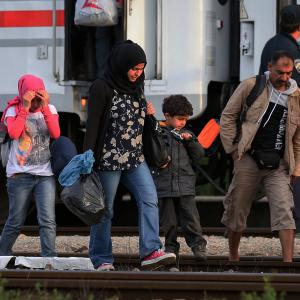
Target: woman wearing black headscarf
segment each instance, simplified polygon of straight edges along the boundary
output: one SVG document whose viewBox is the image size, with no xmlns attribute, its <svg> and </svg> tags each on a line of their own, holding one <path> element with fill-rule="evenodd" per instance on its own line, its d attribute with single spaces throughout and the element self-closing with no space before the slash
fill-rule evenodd
<svg viewBox="0 0 300 300">
<path fill-rule="evenodd" d="M 90 258 L 96 269 L 103 271 L 114 270 L 113 263 L 111 233 L 111 220 L 113 216 L 113 205 L 117 188 L 120 182 L 125 185 L 133 195 L 137 203 L 139 215 L 139 249 L 142 267 L 152 269 L 162 265 L 174 263 L 176 258 L 173 253 L 165 253 L 161 249 L 162 245 L 159 236 L 159 221 L 156 189 L 148 167 L 145 161 L 143 153 L 142 137 L 145 115 L 155 113 L 152 104 L 146 102 L 143 95 L 144 83 L 144 68 L 146 64 L 146 56 L 143 50 L 139 45 L 129 40 L 116 45 L 113 49 L 108 59 L 106 71 L 102 79 L 96 80 L 90 89 L 87 125 L 84 149 L 93 149 L 95 156 L 95 168 L 98 172 L 105 194 L 106 209 L 100 223 L 91 227 L 89 251 Z"/>
</svg>

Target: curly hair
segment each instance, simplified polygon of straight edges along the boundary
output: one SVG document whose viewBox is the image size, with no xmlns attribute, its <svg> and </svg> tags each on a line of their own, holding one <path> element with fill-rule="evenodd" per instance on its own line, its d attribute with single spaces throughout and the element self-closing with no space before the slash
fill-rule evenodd
<svg viewBox="0 0 300 300">
<path fill-rule="evenodd" d="M 172 95 L 168 97 L 167 97 L 163 100 L 162 109 L 162 110 L 164 114 L 168 113 L 171 117 L 176 116 L 184 116 L 189 115 L 190 117 L 193 113 L 193 108 L 191 104 L 184 95 Z"/>
</svg>

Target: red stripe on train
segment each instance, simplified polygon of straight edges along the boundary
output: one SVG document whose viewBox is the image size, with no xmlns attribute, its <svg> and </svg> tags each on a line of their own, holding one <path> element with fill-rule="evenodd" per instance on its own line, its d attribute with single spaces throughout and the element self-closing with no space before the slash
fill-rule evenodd
<svg viewBox="0 0 300 300">
<path fill-rule="evenodd" d="M 52 26 L 52 10 L 32 10 L 30 11 L 0 11 L 0 27 L 43 27 Z M 64 26 L 64 10 L 57 10 L 56 19 L 56 26 Z"/>
</svg>

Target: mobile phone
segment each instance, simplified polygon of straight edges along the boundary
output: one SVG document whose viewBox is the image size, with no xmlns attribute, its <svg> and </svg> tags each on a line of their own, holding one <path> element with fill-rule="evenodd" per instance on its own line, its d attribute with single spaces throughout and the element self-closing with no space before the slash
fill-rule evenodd
<svg viewBox="0 0 300 300">
<path fill-rule="evenodd" d="M 179 132 L 178 130 L 174 129 L 172 130 L 171 131 L 171 132 L 176 139 L 179 140 L 183 140 L 183 138 Z"/>
</svg>

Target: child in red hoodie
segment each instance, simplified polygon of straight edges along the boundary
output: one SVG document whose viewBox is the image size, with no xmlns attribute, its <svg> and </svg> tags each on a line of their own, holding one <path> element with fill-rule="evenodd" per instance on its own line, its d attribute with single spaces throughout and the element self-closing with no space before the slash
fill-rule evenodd
<svg viewBox="0 0 300 300">
<path fill-rule="evenodd" d="M 2 118 L 7 127 L 7 131 L 11 140 L 11 144 L 6 167 L 7 179 L 7 190 L 9 198 L 9 215 L 1 235 L 0 244 L 0 255 L 11 255 L 13 246 L 18 236 L 21 227 L 25 220 L 30 201 L 30 194 L 34 196 L 37 208 L 38 222 L 40 227 L 41 253 L 42 256 L 56 256 L 55 245 L 56 232 L 55 209 L 55 182 L 50 162 L 50 153 L 49 146 L 50 138 L 56 139 L 60 136 L 60 132 L 57 109 L 51 104 L 49 104 L 49 96 L 41 79 L 33 75 L 24 75 L 19 79 L 18 84 L 19 96 L 9 101 Z"/>
</svg>

